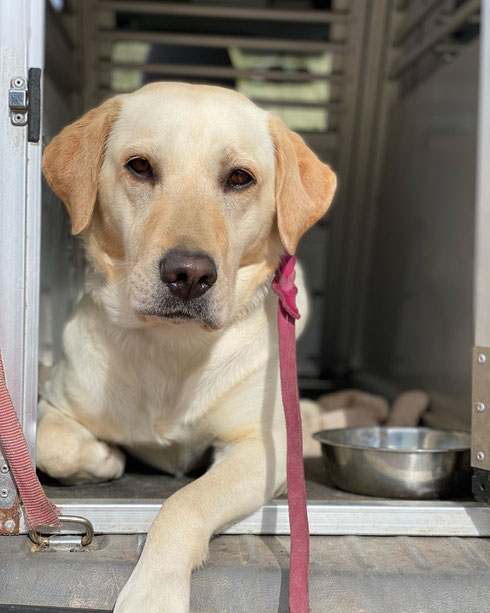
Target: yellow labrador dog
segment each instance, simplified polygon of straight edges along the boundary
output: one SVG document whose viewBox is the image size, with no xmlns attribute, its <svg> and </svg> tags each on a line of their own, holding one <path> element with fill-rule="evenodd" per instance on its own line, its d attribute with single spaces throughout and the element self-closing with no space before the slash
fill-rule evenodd
<svg viewBox="0 0 490 613">
<path fill-rule="evenodd" d="M 204 475 L 168 498 L 150 529 L 142 556 L 114 606 L 118 613 L 188 612 L 191 573 L 206 557 L 210 537 L 221 527 L 257 509 L 282 488 L 285 481 L 285 430 L 278 373 L 277 300 L 269 286 L 282 252 L 293 253 L 302 234 L 327 211 L 335 189 L 336 177 L 281 120 L 274 118 L 238 93 L 217 87 L 160 82 L 109 100 L 66 128 L 46 147 L 43 170 L 50 185 L 64 202 L 71 216 L 73 234 L 83 233 L 91 270 L 83 297 L 65 328 L 62 356 L 44 390 L 40 404 L 37 446 L 38 467 L 65 483 L 97 482 L 120 477 L 125 469 L 121 446 L 154 467 L 172 473 L 186 473 L 209 446 L 215 450 L 212 465 Z M 300 286 L 299 308 L 305 314 L 304 293 Z"/>
</svg>

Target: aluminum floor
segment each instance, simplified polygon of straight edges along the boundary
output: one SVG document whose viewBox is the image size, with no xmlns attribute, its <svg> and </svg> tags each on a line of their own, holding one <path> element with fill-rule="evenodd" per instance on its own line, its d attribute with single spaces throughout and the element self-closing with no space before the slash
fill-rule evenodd
<svg viewBox="0 0 490 613">
<path fill-rule="evenodd" d="M 311 612 L 318 613 L 483 613 L 490 610 L 490 539 L 477 539 L 416 537 L 313 537 L 311 544 Z M 71 553 L 32 553 L 30 541 L 24 536 L 0 537 L 0 603 L 110 610 L 120 589 L 132 570 L 144 541 L 144 536 L 112 536 L 98 536 L 87 552 Z M 220 536 L 211 541 L 209 562 L 192 576 L 192 613 L 287 613 L 288 537 Z"/>
</svg>

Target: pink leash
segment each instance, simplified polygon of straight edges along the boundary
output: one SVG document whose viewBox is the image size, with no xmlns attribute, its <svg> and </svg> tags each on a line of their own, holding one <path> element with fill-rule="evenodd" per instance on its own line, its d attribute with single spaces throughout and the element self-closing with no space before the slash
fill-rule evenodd
<svg viewBox="0 0 490 613">
<path fill-rule="evenodd" d="M 278 315 L 280 375 L 287 434 L 287 477 L 290 533 L 289 613 L 309 613 L 309 531 L 306 501 L 306 491 L 303 462 L 302 429 L 296 367 L 295 321 L 300 315 L 296 306 L 295 266 L 296 258 L 287 254 L 282 257 L 272 284 L 273 291 L 279 296 Z"/>
<path fill-rule="evenodd" d="M 31 460 L 24 435 L 6 385 L 2 357 L 0 351 L 0 446 L 8 463 L 23 503 L 29 528 L 33 529 L 39 526 L 60 526 L 61 522 L 58 518 L 60 511 L 48 499 L 39 481 Z"/>
</svg>

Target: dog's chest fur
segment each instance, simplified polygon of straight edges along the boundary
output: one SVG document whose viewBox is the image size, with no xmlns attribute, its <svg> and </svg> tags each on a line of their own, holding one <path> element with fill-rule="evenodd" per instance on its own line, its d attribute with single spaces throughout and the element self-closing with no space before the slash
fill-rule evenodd
<svg viewBox="0 0 490 613">
<path fill-rule="evenodd" d="M 207 432 L 204 416 L 214 408 L 224 394 L 267 360 L 269 353 L 268 331 L 269 307 L 265 303 L 245 320 L 223 330 L 210 333 L 197 325 L 126 329 L 110 321 L 101 306 L 97 304 L 86 294 L 64 331 L 64 354 L 43 394 L 52 405 L 70 413 L 99 439 L 136 450 L 175 446 L 194 447 L 199 442 L 197 454 L 212 442 L 213 432 Z"/>
</svg>

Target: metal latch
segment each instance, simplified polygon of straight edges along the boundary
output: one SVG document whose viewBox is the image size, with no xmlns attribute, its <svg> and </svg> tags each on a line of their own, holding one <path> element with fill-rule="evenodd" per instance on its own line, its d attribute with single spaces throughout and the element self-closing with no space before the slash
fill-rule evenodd
<svg viewBox="0 0 490 613">
<path fill-rule="evenodd" d="M 16 77 L 11 80 L 11 87 L 9 90 L 9 99 L 10 119 L 12 124 L 16 126 L 23 126 L 27 124 L 28 118 L 28 82 L 26 78 L 22 77 Z"/>
<path fill-rule="evenodd" d="M 15 126 L 28 126 L 27 133 L 28 142 L 37 144 L 40 140 L 41 118 L 41 88 L 42 70 L 39 68 L 30 68 L 28 74 L 28 78 L 22 77 L 15 77 L 11 80 L 8 99 L 9 101 L 10 121 Z"/>
<path fill-rule="evenodd" d="M 88 519 L 77 516 L 59 516 L 59 520 L 64 524 L 75 524 L 83 526 L 83 532 L 74 535 L 70 530 L 70 534 L 58 532 L 59 528 L 53 528 L 37 529 L 29 531 L 29 537 L 38 547 L 42 551 L 81 551 L 92 542 L 94 535 L 94 529 L 92 524 Z M 44 537 L 41 533 L 41 531 L 45 533 Z M 49 530 L 51 534 L 46 534 Z"/>
</svg>

